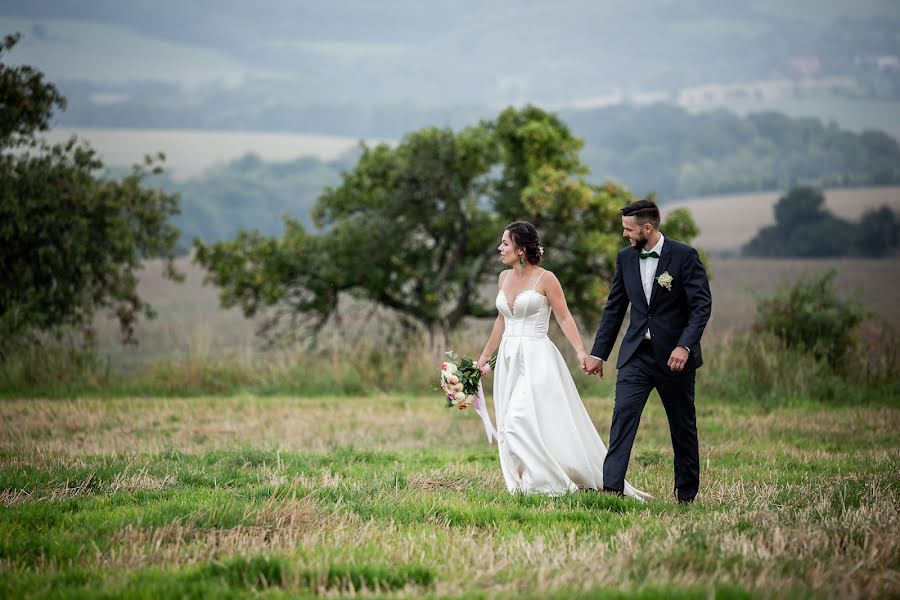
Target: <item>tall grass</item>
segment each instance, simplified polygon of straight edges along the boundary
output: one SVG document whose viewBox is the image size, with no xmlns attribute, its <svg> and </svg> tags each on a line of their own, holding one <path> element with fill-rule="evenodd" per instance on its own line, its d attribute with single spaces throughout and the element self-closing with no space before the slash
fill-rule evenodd
<svg viewBox="0 0 900 600">
<path fill-rule="evenodd" d="M 163 397 L 245 393 L 264 395 L 289 394 L 307 396 L 362 395 L 384 393 L 431 393 L 434 389 L 442 356 L 420 339 L 384 347 L 372 338 L 361 338 L 349 343 L 331 344 L 312 351 L 298 347 L 266 351 L 247 349 L 238 355 L 216 356 L 200 335 L 183 359 L 157 359 L 133 373 L 114 372 L 91 348 L 81 351 L 63 344 L 27 349 L 8 358 L 0 367 L 0 395 L 10 397 L 133 396 Z M 892 404 L 900 397 L 897 336 L 889 329 L 870 322 L 840 370 L 767 334 L 745 334 L 733 336 L 704 347 L 705 364 L 699 372 L 698 394 L 739 402 L 753 402 L 764 406 L 785 405 L 810 401 L 834 404 Z M 569 363 L 581 395 L 611 396 L 615 390 L 615 355 L 610 358 L 605 379 L 583 376 L 564 340 L 555 340 Z M 479 331 L 467 331 L 452 337 L 447 347 L 472 356 L 478 353 L 483 340 Z M 486 393 L 491 393 L 491 381 L 486 381 Z"/>
<path fill-rule="evenodd" d="M 781 338 L 765 333 L 739 336 L 716 345 L 710 356 L 705 380 L 710 393 L 732 400 L 750 399 L 765 405 L 784 405 L 796 402 L 811 401 L 845 404 L 896 404 L 900 395 L 900 366 L 898 360 L 898 337 L 888 328 L 880 328 L 874 323 L 867 323 L 841 365 L 833 367 L 823 358 L 818 358 L 797 348 L 791 348 Z"/>
<path fill-rule="evenodd" d="M 203 333 L 194 335 L 184 358 L 158 358 L 131 372 L 111 370 L 91 345 L 80 349 L 70 344 L 49 341 L 39 346 L 23 347 L 0 362 L 0 394 L 7 396 L 129 395 L 170 396 L 196 395 L 247 391 L 259 394 L 288 393 L 302 395 L 355 395 L 387 391 L 424 392 L 431 390 L 439 372 L 441 353 L 430 349 L 423 339 L 409 339 L 401 346 L 395 343 L 385 347 L 370 337 L 358 337 L 350 341 L 340 340 L 315 349 L 296 346 L 265 351 L 249 348 L 224 356 L 213 351 Z M 466 343 L 458 339 L 452 341 L 474 348 L 472 336 Z"/>
<path fill-rule="evenodd" d="M 26 393 L 31 390 L 40 390 L 46 394 L 64 393 L 74 389 L 97 390 L 109 386 L 114 379 L 108 362 L 102 359 L 95 345 L 73 333 L 58 337 L 41 338 L 18 344 L 6 346 L 0 354 L 0 393 Z"/>
</svg>

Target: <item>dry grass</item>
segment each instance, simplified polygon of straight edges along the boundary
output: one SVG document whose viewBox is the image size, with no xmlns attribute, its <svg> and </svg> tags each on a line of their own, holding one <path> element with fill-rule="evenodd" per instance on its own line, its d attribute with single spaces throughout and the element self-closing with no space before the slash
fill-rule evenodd
<svg viewBox="0 0 900 600">
<path fill-rule="evenodd" d="M 378 449 L 420 448 L 425 442 L 448 446 L 456 442 L 471 442 L 484 435 L 465 427 L 469 423 L 464 415 L 448 415 L 436 397 L 427 407 L 419 399 L 413 407 L 408 398 L 378 396 L 365 400 L 348 397 L 307 399 L 242 397 L 230 398 L 170 399 L 78 400 L 50 402 L 30 401 L 11 401 L 0 404 L 0 422 L 7 426 L 0 440 L 0 450 L 32 451 L 30 458 L 42 464 L 55 464 L 63 457 L 126 455 L 160 452 L 174 447 L 189 453 L 238 445 L 324 451 L 335 446 L 361 445 Z"/>
<path fill-rule="evenodd" d="M 34 507 L 83 503 L 79 519 L 94 519 L 103 533 L 73 555 L 1 556 L 0 572 L 12 582 L 31 572 L 64 578 L 69 569 L 125 574 L 160 568 L 174 582 L 185 568 L 212 568 L 256 556 L 285 557 L 287 570 L 273 584 L 289 594 L 316 591 L 331 596 L 376 594 L 374 582 L 363 593 L 350 576 L 329 576 L 329 569 L 405 568 L 416 564 L 434 573 L 433 595 L 539 596 L 597 591 L 683 590 L 702 595 L 728 586 L 766 597 L 862 598 L 900 594 L 900 451 L 895 432 L 900 430 L 900 409 L 779 409 L 766 412 L 698 400 L 703 481 L 699 504 L 683 510 L 668 498 L 671 481 L 671 451 L 665 417 L 657 399 L 650 402 L 641 426 L 629 479 L 659 498 L 646 506 L 582 492 L 570 498 L 535 501 L 506 494 L 496 461 L 473 415 L 444 409 L 436 397 L 327 399 L 238 397 L 149 401 L 134 399 L 46 401 L 24 400 L 0 403 L 0 479 L 20 478 L 19 472 L 45 473 L 26 485 L 4 485 L 0 495 L 8 519 Z M 588 398 L 586 403 L 604 437 L 609 425 L 610 398 Z M 145 494 L 147 510 L 108 529 L 134 494 Z M 79 543 L 79 521 L 60 520 L 56 544 Z M 413 583 L 390 592 L 402 596 L 422 591 Z M 202 475 L 213 484 L 187 483 Z"/>
<path fill-rule="evenodd" d="M 4 425 L 0 439 L 0 466 L 86 467 L 85 457 L 114 456 L 126 458 L 133 469 L 112 485 L 122 487 L 146 477 L 146 455 L 174 449 L 189 453 L 239 447 L 321 452 L 348 446 L 383 451 L 413 450 L 440 447 L 479 447 L 485 438 L 471 413 L 445 409 L 438 393 L 431 397 L 305 398 L 240 396 L 220 398 L 172 399 L 85 399 L 52 401 L 30 400 L 0 402 L 0 420 Z M 898 411 L 888 408 L 823 408 L 816 411 L 805 408 L 735 415 L 742 433 L 760 441 L 765 452 L 787 434 L 821 442 L 832 438 L 859 443 L 888 437 L 900 428 Z M 653 451 L 665 452 L 670 446 L 665 415 L 658 407 L 658 401 L 650 400 L 637 441 L 651 444 Z M 613 398 L 589 397 L 583 400 L 599 432 L 609 432 Z M 704 415 L 714 423 L 729 420 L 730 405 L 703 406 L 701 372 L 699 409 L 702 429 Z M 732 450 L 732 438 L 717 433 L 707 451 Z M 740 436 L 733 439 L 733 446 L 754 452 L 758 448 Z"/>
</svg>

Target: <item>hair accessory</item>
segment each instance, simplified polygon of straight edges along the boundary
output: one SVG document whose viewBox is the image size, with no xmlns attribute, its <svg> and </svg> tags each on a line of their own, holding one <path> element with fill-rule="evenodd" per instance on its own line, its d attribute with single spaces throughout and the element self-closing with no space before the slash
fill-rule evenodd
<svg viewBox="0 0 900 600">
<path fill-rule="evenodd" d="M 543 246 L 539 246 L 538 248 L 540 256 L 544 254 L 544 250 Z"/>
</svg>

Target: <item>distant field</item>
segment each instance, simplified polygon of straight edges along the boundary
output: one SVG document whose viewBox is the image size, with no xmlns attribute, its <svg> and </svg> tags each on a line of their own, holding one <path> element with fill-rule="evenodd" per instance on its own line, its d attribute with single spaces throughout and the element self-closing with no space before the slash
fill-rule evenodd
<svg viewBox="0 0 900 600">
<path fill-rule="evenodd" d="M 709 251 L 722 252 L 737 250 L 754 236 L 760 228 L 774 223 L 773 207 L 784 192 L 765 192 L 727 196 L 714 196 L 680 201 L 663 207 L 663 215 L 675 208 L 688 208 L 702 232 L 694 244 Z M 856 220 L 868 209 L 887 205 L 900 214 L 900 187 L 880 187 L 825 190 L 826 206 L 832 213 L 847 219 Z"/>
<path fill-rule="evenodd" d="M 831 269 L 837 270 L 836 288 L 844 297 L 856 300 L 872 311 L 880 322 L 900 333 L 900 285 L 896 279 L 900 269 L 900 258 L 878 260 L 856 259 L 824 260 L 801 260 L 797 259 L 777 260 L 730 258 L 712 258 L 711 263 L 712 277 L 713 314 L 704 340 L 721 340 L 736 332 L 748 329 L 755 317 L 755 307 L 758 300 L 794 283 L 799 279 Z"/>
<path fill-rule="evenodd" d="M 223 310 L 219 308 L 216 288 L 201 285 L 203 271 L 184 259 L 178 264 L 189 276 L 184 284 L 176 284 L 161 278 L 159 264 L 151 264 L 141 277 L 141 293 L 158 309 L 160 317 L 153 321 L 141 321 L 137 331 L 140 345 L 123 349 L 118 342 L 118 331 L 113 321 L 104 316 L 97 319 L 101 348 L 111 356 L 113 367 L 129 369 L 160 359 L 181 359 L 185 357 L 258 356 L 261 342 L 255 334 L 260 319 L 248 320 L 237 309 Z M 896 274 L 900 272 L 900 258 L 885 260 L 844 259 L 840 260 L 764 260 L 733 258 L 712 258 L 711 265 L 712 274 L 713 314 L 704 340 L 710 342 L 725 340 L 734 333 L 747 330 L 755 318 L 755 301 L 802 277 L 834 267 L 838 272 L 836 286 L 841 293 L 859 300 L 895 331 L 900 331 L 900 286 L 896 282 Z M 345 313 L 344 326 L 355 334 L 384 320 L 373 314 L 370 306 L 357 303 Z M 490 322 L 473 320 L 456 336 L 468 345 L 477 346 L 489 332 Z M 581 331 L 587 340 L 593 332 Z"/>
<path fill-rule="evenodd" d="M 142 161 L 144 154 L 166 153 L 166 169 L 178 181 L 200 174 L 203 170 L 216 164 L 231 161 L 251 152 L 268 161 L 286 161 L 305 156 L 315 157 L 324 160 L 332 160 L 355 147 L 359 142 L 358 138 L 327 135 L 174 130 L 96 128 L 55 128 L 45 135 L 52 142 L 64 141 L 73 134 L 87 140 L 109 166 L 128 166 Z"/>
</svg>

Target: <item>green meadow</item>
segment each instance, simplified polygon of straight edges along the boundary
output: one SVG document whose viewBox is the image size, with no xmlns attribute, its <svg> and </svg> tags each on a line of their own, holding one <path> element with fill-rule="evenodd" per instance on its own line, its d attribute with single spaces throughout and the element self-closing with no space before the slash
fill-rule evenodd
<svg viewBox="0 0 900 600">
<path fill-rule="evenodd" d="M 606 598 L 883 597 L 900 595 L 900 412 L 893 398 L 865 406 L 826 406 L 802 401 L 783 408 L 721 400 L 704 393 L 702 370 L 697 401 L 703 484 L 696 504 L 680 507 L 671 498 L 672 456 L 665 416 L 657 397 L 650 400 L 640 429 L 628 478 L 657 498 L 647 504 L 586 491 L 555 498 L 508 494 L 503 484 L 495 446 L 488 445 L 476 414 L 444 408 L 441 396 L 289 397 L 244 395 L 186 398 L 13 399 L 0 402 L 0 594 L 4 597 L 112 598 L 117 597 L 506 597 Z M 607 438 L 613 399 L 594 395 L 584 400 L 603 438 Z"/>
</svg>

